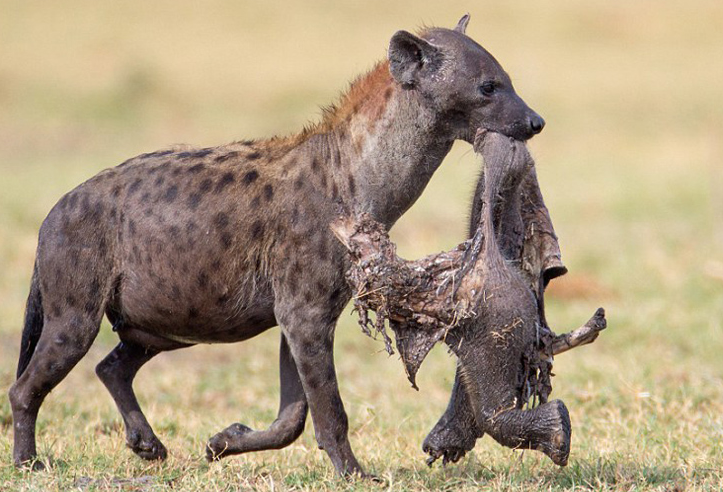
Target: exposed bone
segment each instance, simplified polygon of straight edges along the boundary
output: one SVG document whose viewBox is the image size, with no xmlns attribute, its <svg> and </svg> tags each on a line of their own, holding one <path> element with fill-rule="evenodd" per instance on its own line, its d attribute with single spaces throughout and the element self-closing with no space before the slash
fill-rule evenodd
<svg viewBox="0 0 723 492">
<path fill-rule="evenodd" d="M 591 319 L 587 321 L 584 325 L 570 332 L 555 336 L 552 342 L 552 354 L 557 355 L 576 347 L 591 343 L 597 338 L 600 332 L 606 328 L 607 324 L 605 317 L 605 312 L 603 308 L 599 308 Z"/>
</svg>

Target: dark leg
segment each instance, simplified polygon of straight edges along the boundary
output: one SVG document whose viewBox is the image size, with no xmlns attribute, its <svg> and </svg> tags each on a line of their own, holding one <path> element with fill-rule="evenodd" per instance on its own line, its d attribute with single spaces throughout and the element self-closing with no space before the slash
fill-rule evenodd
<svg viewBox="0 0 723 492">
<path fill-rule="evenodd" d="M 126 432 L 126 444 L 139 456 L 147 460 L 164 460 L 167 456 L 166 448 L 156 436 L 144 415 L 138 403 L 132 387 L 133 380 L 137 372 L 143 365 L 161 351 L 156 349 L 148 349 L 136 344 L 125 342 L 121 342 L 96 366 L 96 373 L 111 394 L 124 421 Z"/>
<path fill-rule="evenodd" d="M 358 475 L 364 477 L 364 473 L 353 453 L 348 438 L 348 419 L 339 392 L 334 365 L 333 346 L 334 324 L 325 324 L 319 320 L 318 324 L 297 325 L 294 332 L 286 331 L 291 351 L 296 362 L 303 387 L 307 397 L 319 447 L 327 452 L 338 474 L 343 476 Z"/>
<path fill-rule="evenodd" d="M 485 431 L 501 444 L 512 448 L 533 449 L 543 452 L 556 464 L 560 466 L 566 466 L 570 449 L 571 429 L 569 414 L 563 402 L 559 400 L 554 400 L 529 410 L 510 410 L 490 419 Z"/>
<path fill-rule="evenodd" d="M 296 365 L 292 356 L 285 336 L 282 333 L 280 347 L 280 380 L 281 394 L 278 416 L 268 429 L 261 431 L 255 431 L 240 423 L 233 424 L 210 439 L 207 448 L 207 457 L 209 461 L 231 455 L 252 451 L 284 448 L 296 440 L 304 430 L 308 406 Z"/>
<path fill-rule="evenodd" d="M 570 448 L 571 428 L 569 415 L 563 402 L 558 400 L 545 403 L 528 410 L 522 409 L 526 401 L 520 381 L 527 377 L 522 368 L 523 352 L 513 343 L 500 345 L 498 337 L 492 334 L 484 340 L 482 344 L 474 347 L 461 345 L 460 361 L 471 361 L 475 366 L 468 368 L 460 363 L 461 372 L 470 371 L 459 378 L 475 416 L 476 427 L 503 445 L 513 448 L 538 450 L 550 457 L 554 463 L 563 466 L 567 463 Z M 518 330 L 515 335 L 519 341 L 532 338 L 530 333 Z M 486 313 L 496 312 L 489 300 Z"/>
<path fill-rule="evenodd" d="M 100 321 L 87 314 L 70 313 L 52 320 L 46 319 L 42 334 L 39 339 L 34 353 L 26 369 L 11 387 L 9 395 L 13 415 L 14 431 L 14 447 L 13 458 L 17 467 L 32 463 L 36 458 L 35 428 L 38 414 L 41 404 L 53 388 L 58 385 L 87 352 L 97 335 Z M 35 470 L 43 468 L 42 463 L 36 461 L 32 465 Z"/>
<path fill-rule="evenodd" d="M 474 448 L 477 439 L 483 436 L 483 432 L 479 430 L 474 416 L 474 412 L 470 403 L 468 395 L 460 380 L 461 375 L 458 367 L 451 397 L 446 411 L 423 442 L 423 451 L 431 456 L 426 460 L 430 466 L 438 458 L 443 457 L 443 464 L 450 462 L 455 463 L 461 459 L 467 452 Z"/>
<path fill-rule="evenodd" d="M 489 419 L 484 430 L 501 444 L 513 448 L 538 450 L 550 457 L 554 463 L 563 466 L 567 463 L 570 448 L 571 426 L 568 412 L 563 402 L 556 400 L 539 406 L 530 410 L 509 410 Z M 427 463 L 431 465 L 438 457 L 443 457 L 443 463 L 456 462 L 474 447 L 476 439 L 482 436 L 484 432 L 479 430 L 467 392 L 461 383 L 458 371 L 449 405 L 445 413 L 425 439 L 423 446 L 424 452 L 430 455 Z"/>
</svg>

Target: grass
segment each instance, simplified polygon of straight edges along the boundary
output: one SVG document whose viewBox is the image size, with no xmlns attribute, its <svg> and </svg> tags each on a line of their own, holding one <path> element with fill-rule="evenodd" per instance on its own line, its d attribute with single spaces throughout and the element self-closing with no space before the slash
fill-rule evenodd
<svg viewBox="0 0 723 492">
<path fill-rule="evenodd" d="M 576 0 L 563 6 L 540 2 L 386 2 L 342 3 L 319 0 L 282 6 L 260 1 L 191 3 L 131 1 L 105 6 L 86 0 L 42 4 L 5 1 L 0 22 L 0 383 L 4 393 L 13 381 L 22 316 L 39 224 L 60 195 L 86 178 L 133 155 L 180 142 L 207 145 L 298 130 L 357 75 L 382 56 L 391 33 L 426 23 L 452 26 L 465 11 L 473 14 L 468 33 L 488 48 L 512 74 L 519 93 L 547 119 L 548 127 L 532 143 L 541 183 L 571 273 L 551 285 L 548 318 L 560 332 L 579 325 L 601 304 L 609 312 L 609 328 L 594 345 L 558 357 L 553 395 L 569 405 L 573 426 L 573 446 L 569 466 L 560 470 L 534 452 L 514 453 L 485 438 L 459 465 L 426 467 L 420 443 L 445 408 L 455 363 L 441 347 L 432 352 L 418 376 L 419 394 L 409 388 L 400 362 L 383 354 L 383 345 L 363 336 L 350 315 L 344 315 L 336 335 L 337 368 L 357 458 L 385 484 L 338 481 L 326 456 L 316 448 L 311 423 L 299 441 L 284 450 L 252 454 L 209 465 L 203 460 L 205 439 L 234 421 L 261 428 L 272 422 L 278 404 L 277 329 L 242 344 L 198 347 L 157 357 L 142 370 L 136 386 L 144 411 L 170 452 L 165 464 L 142 462 L 126 449 L 120 417 L 92 369 L 116 342 L 107 326 L 89 354 L 43 404 L 38 429 L 40 456 L 54 463 L 48 472 L 30 474 L 11 467 L 12 424 L 7 397 L 0 397 L 0 490 L 673 490 L 720 490 L 723 486 L 723 209 L 723 83 L 723 5 L 715 0 L 614 2 Z M 453 246 L 464 236 L 469 199 L 478 167 L 467 145 L 457 145 L 422 198 L 393 230 L 401 254 L 412 258 Z"/>
</svg>

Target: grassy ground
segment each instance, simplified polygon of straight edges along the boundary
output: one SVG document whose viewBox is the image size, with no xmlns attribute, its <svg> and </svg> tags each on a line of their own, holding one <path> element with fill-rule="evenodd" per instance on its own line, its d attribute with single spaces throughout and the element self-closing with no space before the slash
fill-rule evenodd
<svg viewBox="0 0 723 492">
<path fill-rule="evenodd" d="M 113 404 L 92 369 L 116 342 L 106 328 L 87 357 L 44 403 L 39 422 L 39 455 L 55 462 L 49 472 L 30 474 L 11 467 L 11 417 L 7 398 L 0 396 L 0 490 L 238 490 L 720 490 L 723 486 L 723 225 L 723 4 L 716 0 L 614 2 L 573 0 L 560 5 L 547 2 L 335 2 L 318 0 L 274 6 L 273 2 L 216 0 L 209 2 L 129 1 L 102 6 L 89 0 L 38 3 L 3 0 L 0 21 L 0 387 L 3 392 L 12 384 L 37 230 L 47 211 L 64 192 L 100 170 L 133 155 L 180 142 L 207 145 L 294 131 L 318 115 L 318 106 L 332 101 L 348 80 L 383 56 L 391 33 L 426 23 L 452 26 L 465 11 L 473 14 L 468 32 L 491 50 L 511 73 L 521 95 L 548 120 L 548 128 L 532 142 L 541 183 L 559 235 L 569 275 L 552 285 L 548 318 L 560 332 L 579 325 L 601 304 L 608 308 L 610 329 L 592 346 L 558 357 L 553 395 L 566 401 L 573 421 L 573 445 L 569 467 L 560 470 L 534 452 L 514 453 L 485 438 L 460 465 L 426 468 L 420 442 L 445 408 L 455 363 L 441 347 L 432 352 L 418 377 L 419 394 L 408 387 L 400 361 L 383 353 L 381 344 L 363 336 L 350 315 L 344 316 L 335 342 L 341 390 L 350 417 L 352 446 L 368 470 L 387 480 L 383 486 L 337 480 L 325 455 L 316 448 L 310 423 L 301 440 L 284 450 L 252 454 L 209 465 L 203 459 L 204 440 L 233 421 L 264 428 L 274 417 L 278 402 L 276 329 L 241 345 L 199 347 L 157 357 L 143 369 L 136 388 L 146 414 L 169 449 L 171 458 L 163 464 L 145 464 L 124 447 L 123 429 Z M 467 145 L 458 145 L 419 202 L 394 230 L 402 254 L 413 257 L 454 246 L 464 235 L 469 197 L 478 167 Z"/>
</svg>

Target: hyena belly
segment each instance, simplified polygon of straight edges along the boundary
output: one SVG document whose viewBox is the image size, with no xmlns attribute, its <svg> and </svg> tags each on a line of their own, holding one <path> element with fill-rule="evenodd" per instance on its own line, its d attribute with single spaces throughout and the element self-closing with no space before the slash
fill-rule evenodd
<svg viewBox="0 0 723 492">
<path fill-rule="evenodd" d="M 85 197 L 92 203 L 105 203 L 105 209 L 116 208 L 116 229 L 108 236 L 113 245 L 113 255 L 101 261 L 111 262 L 106 311 L 119 335 L 133 339 L 133 333 L 139 332 L 182 343 L 229 342 L 247 339 L 275 325 L 273 296 L 266 263 L 270 247 L 268 229 L 274 215 L 269 207 L 263 214 L 257 210 L 271 201 L 275 185 L 255 166 L 246 161 L 237 161 L 233 165 L 206 160 L 179 160 L 172 155 L 167 158 L 142 159 L 107 171 L 80 186 L 70 194 Z"/>
<path fill-rule="evenodd" d="M 118 288 L 112 299 L 110 308 L 120 313 L 123 323 L 147 332 L 181 342 L 227 342 L 247 339 L 276 324 L 273 313 L 273 296 L 270 283 L 253 255 L 249 255 L 251 246 L 242 241 L 254 223 L 237 203 L 225 204 L 222 213 L 210 208 L 184 214 L 169 206 L 139 210 L 130 206 L 119 241 L 119 269 Z"/>
</svg>

